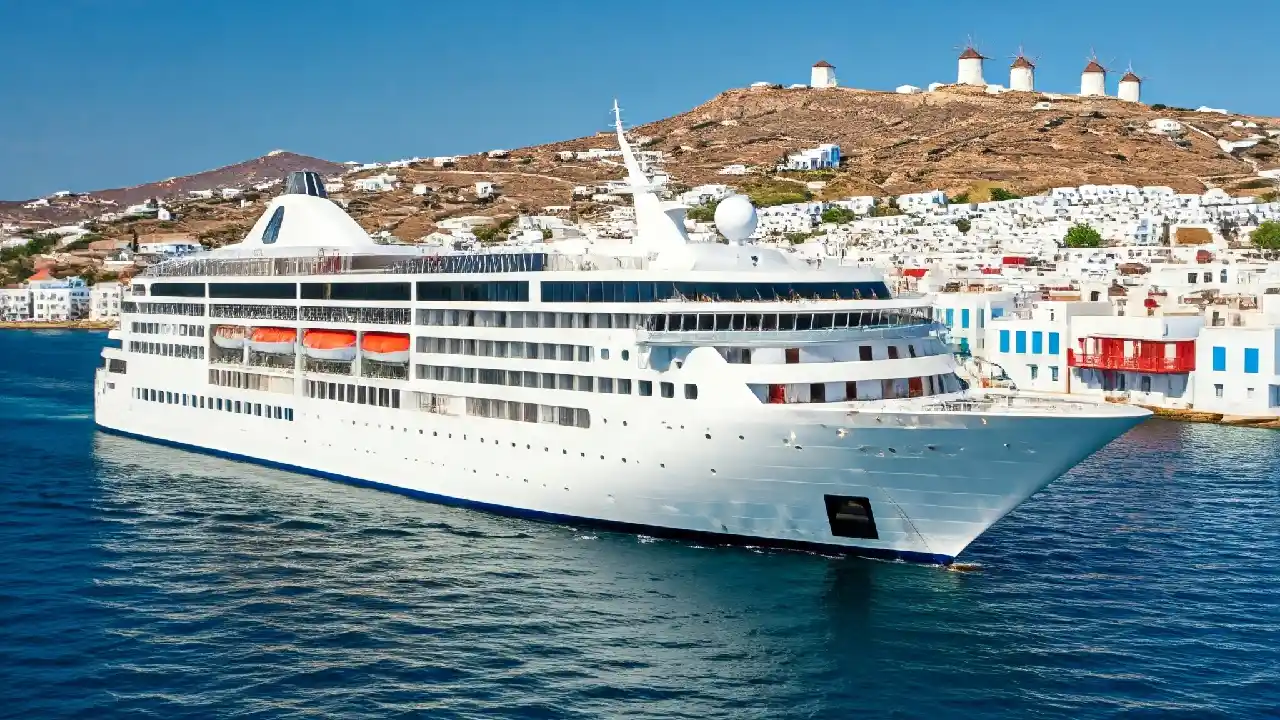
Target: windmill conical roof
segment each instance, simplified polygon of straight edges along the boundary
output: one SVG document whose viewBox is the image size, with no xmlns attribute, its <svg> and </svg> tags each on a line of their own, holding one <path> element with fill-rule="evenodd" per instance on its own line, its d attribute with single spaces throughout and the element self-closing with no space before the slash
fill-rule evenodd
<svg viewBox="0 0 1280 720">
<path fill-rule="evenodd" d="M 959 57 L 959 59 L 986 59 L 971 46 L 969 46 L 963 51 Z"/>
<path fill-rule="evenodd" d="M 1011 66 L 1013 68 L 1025 68 L 1034 69 L 1035 65 L 1022 55 L 1018 55 Z"/>
<path fill-rule="evenodd" d="M 1131 71 L 1127 71 L 1121 78 L 1120 82 L 1136 82 L 1140 83 L 1141 79 L 1137 75 Z"/>
<path fill-rule="evenodd" d="M 835 66 L 831 64 L 824 60 L 820 60 L 812 66 L 815 67 L 830 68 L 834 68 Z"/>
<path fill-rule="evenodd" d="M 1088 73 L 1105 73 L 1106 69 L 1098 63 L 1095 58 L 1088 63 L 1083 72 Z"/>
</svg>

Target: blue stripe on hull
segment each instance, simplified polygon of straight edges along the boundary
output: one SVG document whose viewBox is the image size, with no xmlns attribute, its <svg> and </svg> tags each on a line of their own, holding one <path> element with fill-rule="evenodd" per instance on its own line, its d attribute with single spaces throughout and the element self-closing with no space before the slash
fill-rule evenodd
<svg viewBox="0 0 1280 720">
<path fill-rule="evenodd" d="M 457 498 L 308 468 L 180 442 L 167 440 L 106 427 L 98 424 L 97 428 L 102 432 L 183 450 L 307 475 L 352 485 L 386 491 L 443 505 L 473 509 L 506 516 L 558 523 L 586 525 L 612 531 L 722 545 L 743 545 L 844 555 L 885 560 L 899 560 L 916 563 L 948 565 L 955 561 L 953 556 L 876 548 L 869 548 L 691 530 L 581 517 L 512 507 Z"/>
</svg>

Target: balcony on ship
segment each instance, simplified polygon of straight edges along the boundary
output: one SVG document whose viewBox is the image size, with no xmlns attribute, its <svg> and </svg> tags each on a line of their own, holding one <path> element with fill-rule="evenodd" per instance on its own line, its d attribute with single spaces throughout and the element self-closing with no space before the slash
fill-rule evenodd
<svg viewBox="0 0 1280 720">
<path fill-rule="evenodd" d="M 928 307 L 894 307 L 837 312 L 792 311 L 776 312 L 692 312 L 648 315 L 637 329 L 637 344 L 653 346 L 729 345 L 747 347 L 771 347 L 868 340 L 924 337 L 937 328 Z"/>
</svg>

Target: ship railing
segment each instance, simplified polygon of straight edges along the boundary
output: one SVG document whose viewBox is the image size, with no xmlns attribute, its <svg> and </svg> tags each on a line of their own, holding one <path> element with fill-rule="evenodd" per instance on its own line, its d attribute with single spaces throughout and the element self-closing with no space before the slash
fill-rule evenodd
<svg viewBox="0 0 1280 720">
<path fill-rule="evenodd" d="M 211 304 L 209 308 L 209 316 L 214 317 L 237 319 L 282 320 L 295 321 L 299 318 L 297 307 L 281 305 L 235 304 Z"/>
<path fill-rule="evenodd" d="M 379 362 L 366 358 L 361 361 L 361 377 L 397 380 L 408 380 L 408 368 L 407 364 Z"/>
<path fill-rule="evenodd" d="M 295 359 L 293 355 L 259 352 L 251 350 L 249 354 L 248 365 L 258 367 L 269 368 L 293 372 L 295 366 Z"/>
<path fill-rule="evenodd" d="M 301 311 L 302 321 L 348 324 L 356 323 L 375 324 L 412 325 L 412 311 L 408 308 L 364 307 L 302 306 Z"/>
<path fill-rule="evenodd" d="M 304 357 L 304 371 L 309 372 L 336 375 L 353 375 L 352 369 L 353 361 L 340 361 L 309 357 Z"/>
</svg>

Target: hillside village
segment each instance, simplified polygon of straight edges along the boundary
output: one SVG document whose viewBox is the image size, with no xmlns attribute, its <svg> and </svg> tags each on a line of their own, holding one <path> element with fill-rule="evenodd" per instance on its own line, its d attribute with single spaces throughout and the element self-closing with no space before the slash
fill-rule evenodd
<svg viewBox="0 0 1280 720">
<path fill-rule="evenodd" d="M 1045 93 L 1034 88 L 1034 63 L 1020 53 L 1009 68 L 1009 85 L 988 84 L 981 54 L 967 47 L 957 60 L 956 82 L 878 92 L 840 87 L 831 63 L 815 63 L 805 85 L 765 82 L 725 92 L 697 109 L 629 131 L 646 171 L 668 198 L 687 206 L 686 226 L 695 242 L 721 242 L 712 220 L 717 202 L 734 193 L 746 194 L 759 209 L 755 242 L 785 248 L 814 263 L 870 264 L 882 269 L 898 291 L 932 293 L 940 332 L 967 361 L 974 381 L 1048 392 L 1092 394 L 1214 420 L 1232 419 L 1255 424 L 1280 420 L 1280 121 L 1209 108 L 1183 109 L 1141 103 L 1141 79 L 1130 69 L 1108 97 L 1105 68 L 1091 60 L 1083 69 L 1078 93 Z M 326 192 L 380 242 L 420 244 L 432 252 L 541 247 L 581 254 L 597 243 L 626 243 L 635 226 L 616 147 L 607 134 L 531 148 L 341 165 L 287 153 L 126 191 L 56 195 L 0 206 L 0 319 L 48 321 L 117 316 L 128 278 L 154 262 L 239 240 L 275 193 L 286 169 L 316 169 L 326 176 Z"/>
</svg>

